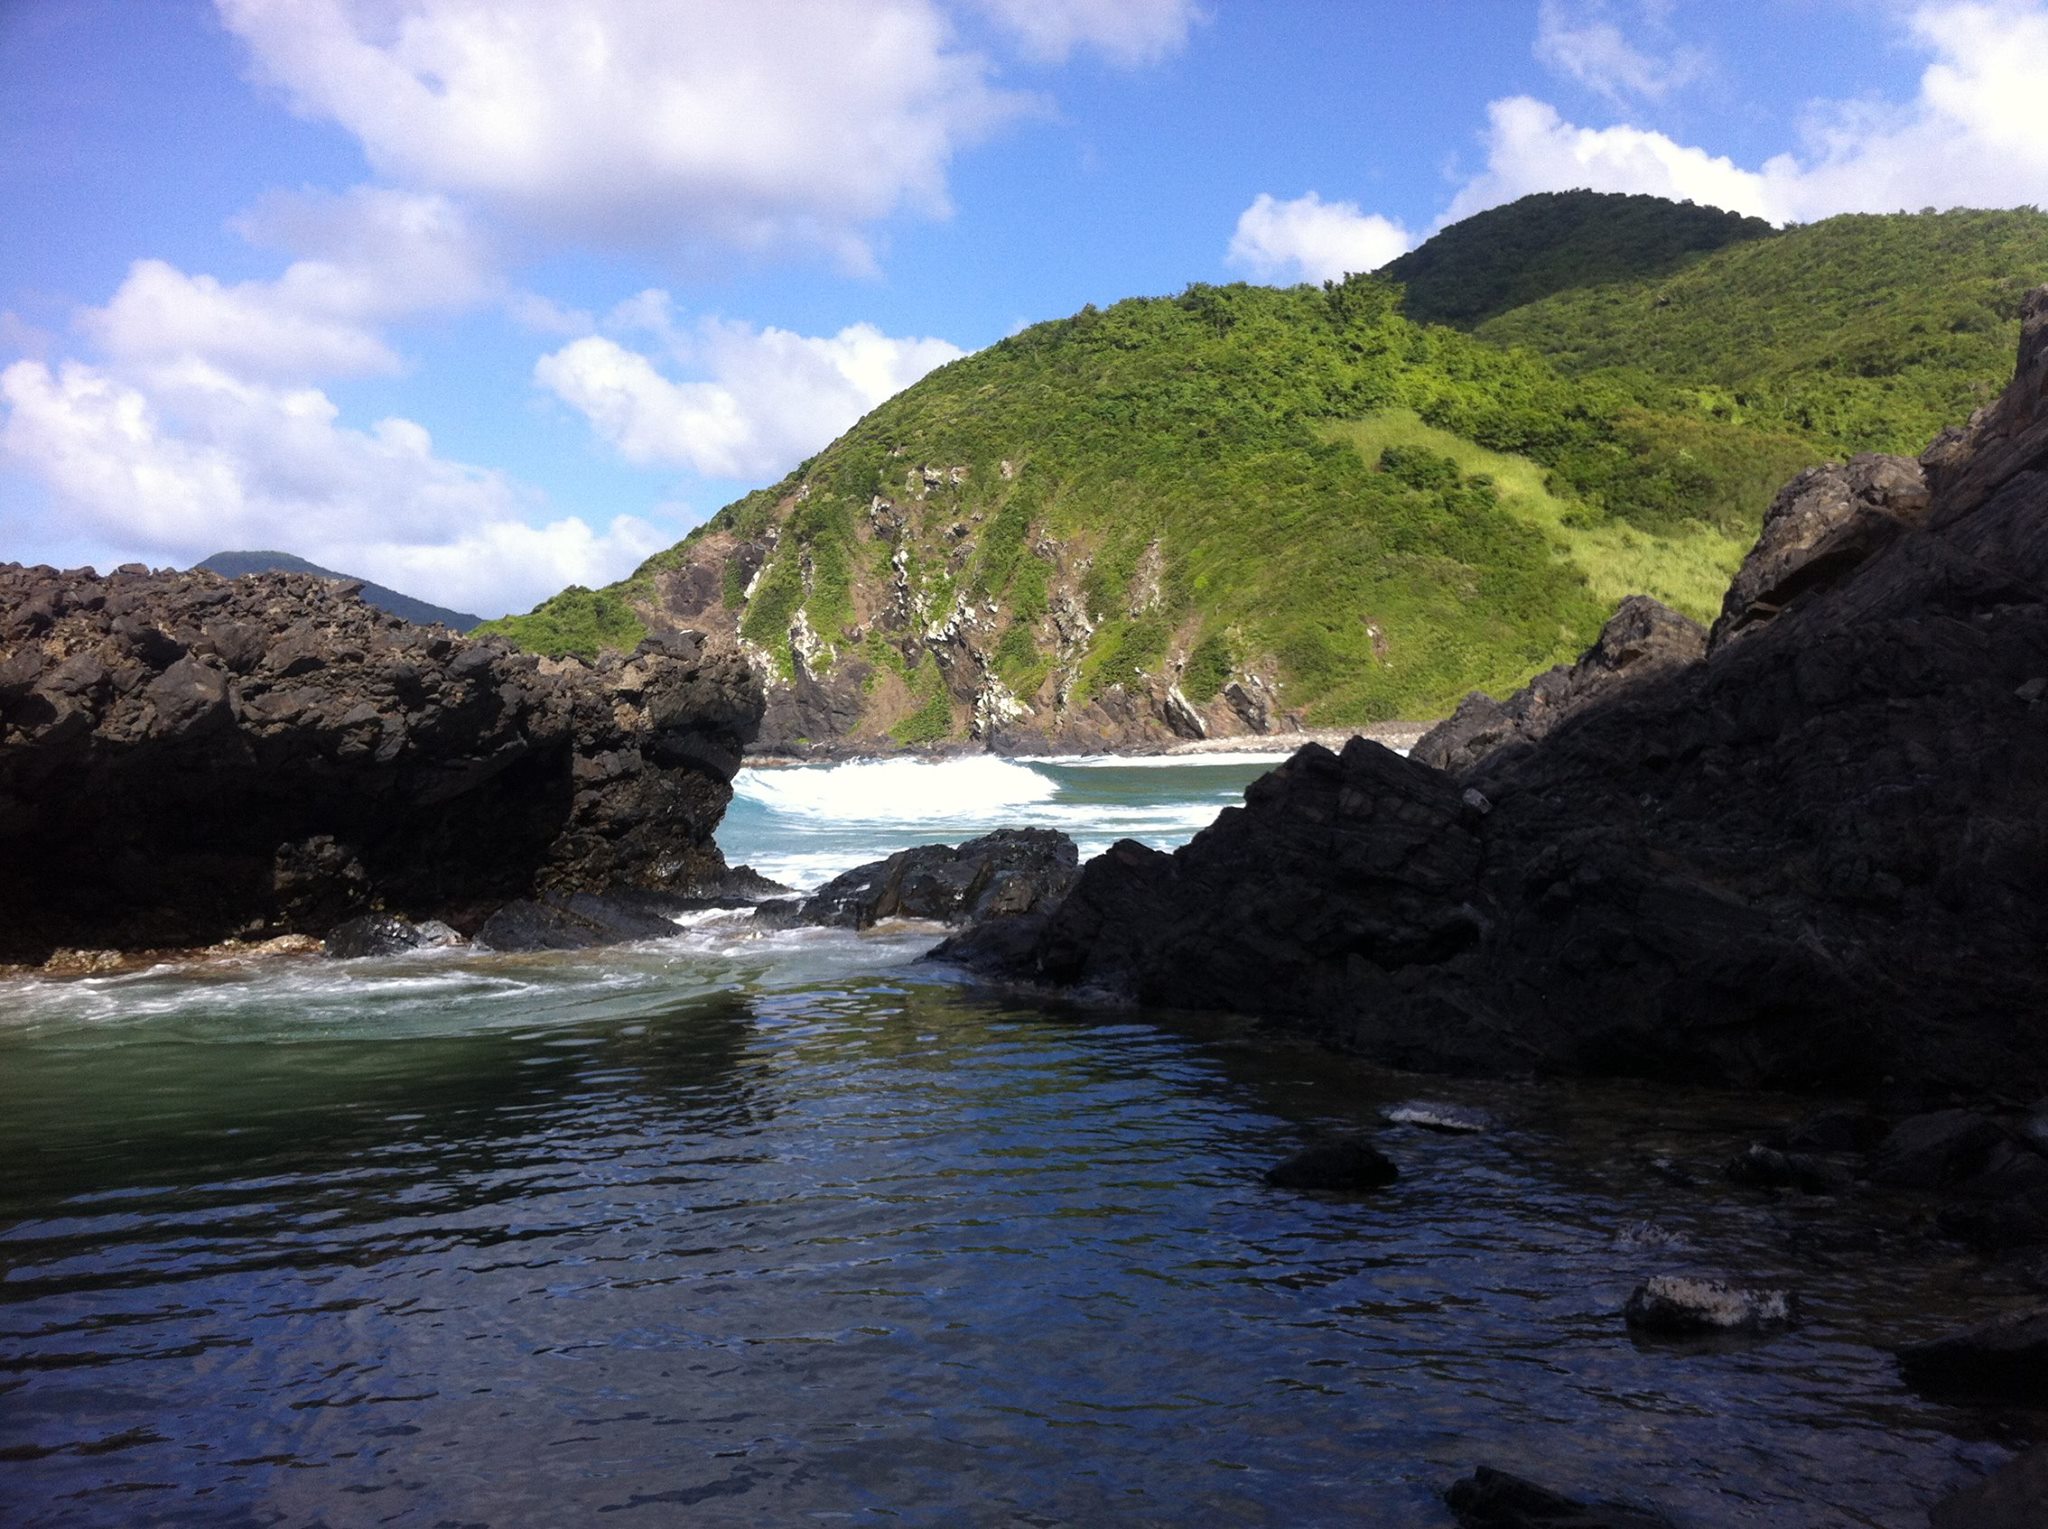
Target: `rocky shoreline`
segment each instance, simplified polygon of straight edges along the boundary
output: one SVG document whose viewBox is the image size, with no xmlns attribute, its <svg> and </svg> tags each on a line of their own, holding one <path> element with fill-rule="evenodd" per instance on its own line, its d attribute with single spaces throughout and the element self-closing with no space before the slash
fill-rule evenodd
<svg viewBox="0 0 2048 1529">
<path fill-rule="evenodd" d="M 473 932 L 503 902 L 540 893 L 636 889 L 698 894 L 721 886 L 728 869 L 712 837 L 764 702 L 745 657 L 691 633 L 671 633 L 594 664 L 541 660 L 506 643 L 412 625 L 362 603 L 353 587 L 303 575 L 221 576 L 126 567 L 107 574 L 0 565 L 0 961 L 39 966 L 58 950 L 191 948 L 325 932 L 356 915 L 387 910 Z"/>
</svg>

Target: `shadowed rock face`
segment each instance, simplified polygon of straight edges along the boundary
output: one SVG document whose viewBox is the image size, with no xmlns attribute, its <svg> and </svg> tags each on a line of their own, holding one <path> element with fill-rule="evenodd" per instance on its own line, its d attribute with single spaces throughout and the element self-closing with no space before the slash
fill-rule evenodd
<svg viewBox="0 0 2048 1529">
<path fill-rule="evenodd" d="M 1805 565 L 1767 534 L 1757 550 L 1785 602 L 1698 660 L 1611 690 L 1561 718 L 1535 743 L 1482 754 L 1456 777 L 1355 739 L 1340 755 L 1306 748 L 1172 856 L 1125 842 L 1091 864 L 1029 943 L 982 951 L 969 931 L 944 953 L 1004 976 L 1163 1005 L 1254 1013 L 1399 1064 L 1448 1069 L 1585 1071 L 1844 1090 L 1897 1081 L 2038 1093 L 2048 1082 L 2048 655 L 2048 288 L 2027 299 L 2020 372 L 2004 396 L 1923 458 L 1928 503 L 1909 516 L 1849 506 L 1890 526 L 1861 553 Z M 1877 464 L 1889 504 L 1912 498 L 1909 471 Z"/>
<path fill-rule="evenodd" d="M 107 576 L 0 566 L 0 959 L 39 959 L 54 945 L 139 946 L 205 943 L 236 934 L 323 929 L 374 906 L 472 928 L 489 906 L 535 891 L 627 886 L 682 890 L 725 871 L 712 835 L 730 796 L 730 781 L 761 714 L 760 688 L 736 653 L 708 653 L 694 633 L 668 636 L 598 666 L 542 662 L 495 639 L 471 641 L 374 611 L 344 586 L 306 576 L 117 571 Z"/>
<path fill-rule="evenodd" d="M 1630 596 L 1621 603 L 1592 646 L 1574 664 L 1552 667 L 1502 703 L 1478 691 L 1466 697 L 1451 716 L 1422 736 L 1411 751 L 1411 758 L 1456 774 L 1506 745 L 1535 743 L 1566 717 L 1622 687 L 1698 660 L 1706 650 L 1707 633 L 1698 623 L 1648 597 Z"/>
</svg>

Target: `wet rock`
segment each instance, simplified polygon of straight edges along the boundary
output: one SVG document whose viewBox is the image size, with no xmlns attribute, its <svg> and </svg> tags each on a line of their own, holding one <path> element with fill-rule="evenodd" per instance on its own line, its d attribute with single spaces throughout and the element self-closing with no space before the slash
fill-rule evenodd
<svg viewBox="0 0 2048 1529">
<path fill-rule="evenodd" d="M 1684 1165 L 1669 1157 L 1659 1156 L 1644 1160 L 1644 1165 L 1651 1174 L 1666 1183 L 1675 1187 L 1688 1189 L 1697 1188 L 1699 1184 L 1698 1176 Z"/>
<path fill-rule="evenodd" d="M 0 564 L 0 960 L 39 960 L 57 946 L 206 947 L 232 935 L 323 931 L 380 907 L 462 923 L 510 897 L 624 885 L 685 889 L 724 873 L 713 835 L 762 704 L 759 685 L 739 653 L 675 632 L 590 663 L 542 663 L 498 638 L 462 639 L 439 627 L 416 627 L 364 604 L 350 586 L 307 575 L 59 571 Z"/>
<path fill-rule="evenodd" d="M 1793 1326 L 1797 1321 L 1796 1302 L 1790 1291 L 1746 1288 L 1707 1280 L 1676 1276 L 1656 1276 L 1637 1287 L 1627 1300 L 1623 1315 L 1630 1330 L 1650 1335 L 1681 1337 L 1719 1334 L 1762 1333 Z"/>
<path fill-rule="evenodd" d="M 1698 623 L 1644 595 L 1624 599 L 1590 648 L 1573 664 L 1554 667 L 1502 702 L 1477 692 L 1462 701 L 1453 715 L 1423 735 L 1410 752 L 1413 759 L 1453 773 L 1462 773 L 1486 756 L 1509 745 L 1534 743 L 1584 706 L 1650 676 L 1693 663 L 1705 653 L 1707 633 Z"/>
<path fill-rule="evenodd" d="M 1883 1118 L 1864 1109 L 1836 1108 L 1816 1112 L 1793 1125 L 1779 1138 L 1767 1143 L 1789 1151 L 1807 1153 L 1867 1153 L 1874 1149 L 1888 1132 Z"/>
<path fill-rule="evenodd" d="M 978 970 L 999 980 L 1158 1006 L 1236 1011 L 1396 1066 L 1443 1071 L 1577 1073 L 1857 1095 L 1903 1077 L 1929 1092 L 2048 1091 L 2048 1007 L 2048 817 L 2040 809 L 2048 730 L 2014 689 L 2042 672 L 2048 647 L 2048 471 L 2037 443 L 2048 419 L 2048 288 L 2027 301 L 2018 377 L 1966 434 L 1929 450 L 1927 507 L 1859 560 L 1808 561 L 1791 603 L 1693 662 L 1676 663 L 1597 695 L 1535 741 L 1493 748 L 1455 777 L 1363 744 L 1301 751 L 1172 855 L 1125 843 L 1090 862 L 1026 947 L 991 952 Z M 1493 810 L 1473 814 L 1459 797 L 1477 789 Z"/>
<path fill-rule="evenodd" d="M 1363 1138 L 1346 1137 L 1310 1145 L 1265 1172 L 1264 1179 L 1269 1186 L 1286 1189 L 1355 1192 L 1383 1187 L 1399 1179 L 1399 1167 Z"/>
<path fill-rule="evenodd" d="M 1003 829 L 960 844 L 918 846 L 843 873 L 793 908 L 776 908 L 774 916 L 788 922 L 864 929 L 888 918 L 926 919 L 940 922 L 976 924 L 1028 914 L 1064 893 L 1077 871 L 1078 854 L 1070 838 L 1054 829 Z"/>
<path fill-rule="evenodd" d="M 1930 1529 L 2040 1529 L 2046 1517 L 2043 1504 L 2048 1504 L 2048 1446 L 2037 1446 L 2011 1460 L 1980 1483 L 1945 1498 L 1929 1511 Z"/>
<path fill-rule="evenodd" d="M 1609 1502 L 1581 1503 L 1504 1471 L 1482 1466 L 1447 1490 L 1444 1498 L 1462 1529 L 1673 1529 L 1670 1520 L 1649 1511 Z"/>
<path fill-rule="evenodd" d="M 1994 1398 L 2038 1406 L 2048 1402 L 2048 1306 L 2008 1315 L 1960 1333 L 1898 1350 L 1898 1359 L 1903 1377 L 1912 1388 L 1933 1396 Z"/>
<path fill-rule="evenodd" d="M 1951 1109 L 1914 1116 L 1899 1123 L 1886 1137 L 1873 1157 L 1871 1173 L 1875 1181 L 1892 1186 L 1929 1189 L 1960 1183 L 1980 1173 L 2005 1136 L 1995 1123 L 1978 1111 Z"/>
<path fill-rule="evenodd" d="M 333 959 L 391 956 L 422 949 L 451 947 L 465 943 L 461 935 L 444 922 L 432 919 L 418 924 L 398 916 L 386 914 L 371 914 L 350 919 L 330 930 L 321 944 L 323 954 Z"/>
<path fill-rule="evenodd" d="M 1732 1183 L 1753 1188 L 1791 1188 L 1814 1194 L 1837 1193 L 1853 1186 L 1854 1174 L 1848 1166 L 1810 1153 L 1786 1152 L 1754 1142 L 1742 1153 L 1724 1165 L 1723 1176 Z"/>
<path fill-rule="evenodd" d="M 535 899 L 516 899 L 494 912 L 477 931 L 473 943 L 480 948 L 506 953 L 590 948 L 674 936 L 680 931 L 674 919 L 631 897 L 584 893 L 549 893 Z"/>
<path fill-rule="evenodd" d="M 2004 1253 L 2048 1244 L 2048 1190 L 1984 1199 L 1966 1199 L 1944 1206 L 1936 1214 L 1936 1224 L 1944 1234 L 1985 1253 Z"/>
</svg>

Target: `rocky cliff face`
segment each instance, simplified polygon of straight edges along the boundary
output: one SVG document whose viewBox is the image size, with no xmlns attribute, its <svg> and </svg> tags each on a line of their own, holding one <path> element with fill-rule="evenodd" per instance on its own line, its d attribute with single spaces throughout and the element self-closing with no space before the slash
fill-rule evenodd
<svg viewBox="0 0 2048 1529">
<path fill-rule="evenodd" d="M 1703 657 L 1601 692 L 1518 746 L 1469 749 L 1457 775 L 1354 741 L 1340 754 L 1306 748 L 1182 850 L 1166 856 L 1126 842 L 1085 868 L 1074 890 L 1028 942 L 962 937 L 948 954 L 1007 975 L 1162 1005 L 1240 1009 L 1401 1064 L 1435 1068 L 1576 1070 L 1799 1087 L 1947 1084 L 2030 1096 L 2048 1086 L 2048 571 L 2048 288 L 2027 299 L 2019 373 L 2002 398 L 1913 462 L 1874 458 L 1802 477 L 1782 495 Z"/>
<path fill-rule="evenodd" d="M 730 780 L 761 716 L 761 691 L 743 658 L 689 633 L 669 634 L 599 666 L 538 660 L 494 639 L 471 641 L 378 612 L 335 583 L 307 576 L 118 571 L 108 576 L 0 566 L 0 960 L 37 960 L 59 945 L 146 947 L 323 928 L 375 906 L 471 928 L 492 905 L 529 892 L 618 886 L 682 889 L 720 877 L 726 867 L 711 836 L 730 797 Z"/>
</svg>

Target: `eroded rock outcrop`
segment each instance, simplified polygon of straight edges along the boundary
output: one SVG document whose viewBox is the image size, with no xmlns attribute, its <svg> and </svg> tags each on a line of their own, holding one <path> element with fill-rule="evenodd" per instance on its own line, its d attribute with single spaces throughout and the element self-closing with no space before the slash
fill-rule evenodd
<svg viewBox="0 0 2048 1529">
<path fill-rule="evenodd" d="M 762 706 L 759 685 L 737 653 L 707 650 L 695 633 L 670 634 L 596 665 L 538 660 L 503 643 L 406 623 L 361 603 L 348 586 L 302 575 L 221 576 L 127 568 L 108 575 L 0 566 L 0 960 L 39 960 L 56 946 L 171 947 L 291 930 L 320 931 L 376 909 L 473 928 L 489 909 L 515 896 L 618 886 L 685 889 L 726 870 L 712 837 Z"/>
<path fill-rule="evenodd" d="M 1001 925 L 1049 906 L 1065 893 L 1075 877 L 1079 859 L 1073 840 L 1054 829 L 1002 829 L 963 843 L 914 846 L 841 874 L 804 899 L 763 904 L 759 917 L 770 924 L 805 924 L 864 929 L 886 919 L 912 919 L 981 926 Z"/>
<path fill-rule="evenodd" d="M 1456 777 L 1355 739 L 1341 754 L 1306 748 L 1172 856 L 1125 841 L 1097 859 L 1029 939 L 986 949 L 970 931 L 941 953 L 1006 977 L 1154 1004 L 1252 1013 L 1399 1064 L 1446 1069 L 1583 1071 L 1853 1091 L 1895 1080 L 2033 1096 L 2048 1084 L 2048 582 L 2048 288 L 2027 299 L 2019 374 L 1998 401 L 1931 449 L 1923 464 L 1929 499 L 1858 558 L 1808 564 L 1795 598 L 1697 661 L 1622 686 L 1562 718 L 1536 743 L 1486 754 Z"/>
<path fill-rule="evenodd" d="M 1410 756 L 1443 771 L 1460 772 L 1504 746 L 1535 743 L 1569 715 L 1625 686 L 1696 661 L 1706 652 L 1707 632 L 1695 621 L 1646 596 L 1631 596 L 1622 602 L 1587 652 L 1571 665 L 1553 666 L 1503 702 L 1477 692 L 1466 697 L 1453 714 L 1421 737 Z"/>
</svg>

